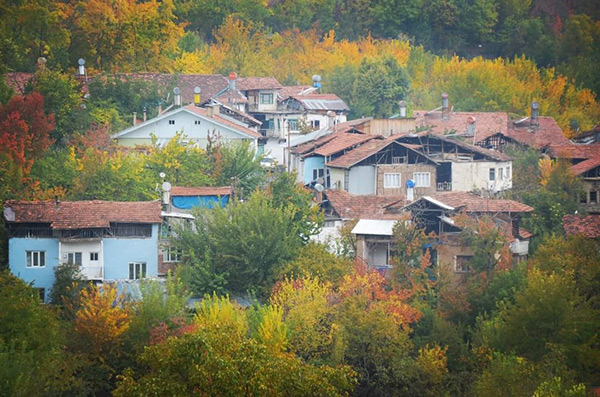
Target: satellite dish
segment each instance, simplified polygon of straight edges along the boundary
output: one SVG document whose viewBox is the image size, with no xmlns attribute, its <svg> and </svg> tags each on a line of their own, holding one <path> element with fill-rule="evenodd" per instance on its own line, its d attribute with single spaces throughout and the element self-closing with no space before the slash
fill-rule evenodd
<svg viewBox="0 0 600 397">
<path fill-rule="evenodd" d="M 163 182 L 162 186 L 162 190 L 166 192 L 169 192 L 171 190 L 172 186 L 169 182 Z"/>
<path fill-rule="evenodd" d="M 201 88 L 197 86 L 194 89 L 194 93 L 196 94 L 200 94 L 201 92 Z"/>
<path fill-rule="evenodd" d="M 324 178 L 319 178 L 316 180 L 316 184 L 320 184 L 323 185 L 325 181 L 324 182 Z"/>
<path fill-rule="evenodd" d="M 158 175 L 162 178 L 165 178 L 166 174 L 163 172 L 162 172 Z"/>
<path fill-rule="evenodd" d="M 314 189 L 318 192 L 320 193 L 324 191 L 324 186 L 322 184 L 318 183 L 317 182 L 314 186 Z"/>
<path fill-rule="evenodd" d="M 79 58 L 78 60 L 78 64 L 81 66 L 83 66 L 85 64 L 85 60 L 83 58 Z"/>
<path fill-rule="evenodd" d="M 406 187 L 409 188 L 414 188 L 415 186 L 415 182 L 412 180 L 410 179 L 406 181 Z"/>
<path fill-rule="evenodd" d="M 175 87 L 173 90 L 173 93 L 176 95 L 180 95 L 181 91 L 179 87 Z"/>
</svg>

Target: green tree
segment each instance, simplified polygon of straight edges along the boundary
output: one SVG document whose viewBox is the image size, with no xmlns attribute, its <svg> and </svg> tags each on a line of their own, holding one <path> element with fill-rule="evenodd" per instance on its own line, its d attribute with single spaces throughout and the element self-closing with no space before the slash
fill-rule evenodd
<svg viewBox="0 0 600 397">
<path fill-rule="evenodd" d="M 286 262 L 296 257 L 298 250 L 303 244 L 301 232 L 304 226 L 295 220 L 295 209 L 291 206 L 278 208 L 270 204 L 270 195 L 261 191 L 255 191 L 246 202 L 233 203 L 226 207 L 197 211 L 193 228 L 185 228 L 177 232 L 176 244 L 188 254 L 190 259 L 207 259 L 202 270 L 224 280 L 226 291 L 237 294 L 243 294 L 252 289 L 262 294 L 266 293 L 275 282 Z M 205 285 L 203 290 L 194 292 L 213 293 L 208 289 L 211 285 Z"/>
<path fill-rule="evenodd" d="M 404 98 L 409 89 L 409 77 L 405 69 L 393 58 L 388 57 L 380 59 L 370 59 L 366 58 L 361 61 L 353 88 L 355 101 L 351 104 L 356 114 L 381 118 L 389 117 L 396 113 L 397 105 L 398 101 Z"/>
</svg>

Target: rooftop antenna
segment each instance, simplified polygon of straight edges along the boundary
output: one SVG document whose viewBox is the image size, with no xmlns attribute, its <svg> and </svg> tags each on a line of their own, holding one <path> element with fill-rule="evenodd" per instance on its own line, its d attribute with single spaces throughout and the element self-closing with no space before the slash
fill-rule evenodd
<svg viewBox="0 0 600 397">
<path fill-rule="evenodd" d="M 448 107 L 448 98 L 449 96 L 446 92 L 442 93 L 442 120 L 446 120 L 449 118 Z"/>
</svg>

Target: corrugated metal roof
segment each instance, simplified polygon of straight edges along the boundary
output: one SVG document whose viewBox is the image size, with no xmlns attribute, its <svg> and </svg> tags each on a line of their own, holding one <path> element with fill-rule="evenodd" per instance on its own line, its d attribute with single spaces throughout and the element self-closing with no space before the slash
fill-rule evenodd
<svg viewBox="0 0 600 397">
<path fill-rule="evenodd" d="M 301 99 L 302 103 L 307 110 L 320 110 L 349 111 L 348 107 L 344 101 L 340 99 Z"/>
</svg>

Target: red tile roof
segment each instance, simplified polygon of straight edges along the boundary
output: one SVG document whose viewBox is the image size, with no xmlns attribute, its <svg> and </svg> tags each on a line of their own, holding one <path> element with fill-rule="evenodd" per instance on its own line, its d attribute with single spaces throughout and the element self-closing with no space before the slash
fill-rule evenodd
<svg viewBox="0 0 600 397">
<path fill-rule="evenodd" d="M 227 119 L 219 115 L 209 116 L 209 112 L 208 109 L 199 107 L 193 104 L 188 104 L 185 108 L 199 115 L 213 119 L 217 122 L 227 126 L 242 133 L 250 136 L 256 138 L 262 137 L 261 134 L 253 130 L 243 126 L 237 123 Z"/>
<path fill-rule="evenodd" d="M 465 133 L 467 130 L 467 119 L 471 117 L 475 118 L 475 126 L 476 142 L 483 140 L 489 136 L 499 133 L 506 134 L 508 122 L 508 117 L 506 113 L 502 112 L 451 112 L 447 120 L 441 120 L 441 112 L 436 112 L 414 111 L 414 115 L 417 127 L 429 127 L 430 131 L 441 136 L 447 133 Z"/>
<path fill-rule="evenodd" d="M 279 94 L 282 99 L 286 99 L 292 96 L 298 95 L 302 92 L 306 90 L 311 88 L 313 86 L 307 85 L 296 85 L 294 86 L 283 86 L 279 93 Z"/>
<path fill-rule="evenodd" d="M 241 77 L 236 80 L 236 88 L 241 91 L 256 90 L 278 90 L 282 89 L 282 85 L 273 77 Z"/>
<path fill-rule="evenodd" d="M 529 121 L 519 124 L 512 122 L 508 125 L 507 136 L 513 140 L 536 149 L 541 149 L 549 145 L 564 144 L 569 144 L 569 140 L 564 136 L 562 130 L 553 118 L 543 116 L 538 118 L 536 126 L 531 126 Z"/>
<path fill-rule="evenodd" d="M 174 186 L 171 191 L 171 196 L 226 196 L 232 194 L 232 186 L 203 187 L 182 187 Z"/>
<path fill-rule="evenodd" d="M 548 149 L 550 155 L 557 158 L 580 159 L 584 159 L 597 158 L 600 154 L 600 143 L 588 144 L 575 144 L 568 142 L 564 144 L 551 144 Z"/>
<path fill-rule="evenodd" d="M 383 137 L 357 133 L 348 133 L 344 132 L 340 133 L 334 133 L 332 139 L 323 145 L 317 148 L 314 152 L 315 154 L 323 156 L 330 156 L 352 148 L 365 142 L 375 139 L 379 139 Z"/>
<path fill-rule="evenodd" d="M 567 235 L 581 235 L 590 238 L 600 238 L 600 215 L 565 215 L 563 218 L 563 226 Z"/>
<path fill-rule="evenodd" d="M 598 153 L 598 157 L 595 158 L 591 158 L 577 164 L 571 167 L 572 172 L 576 175 L 580 175 L 599 166 L 600 166 L 600 153 Z"/>
<path fill-rule="evenodd" d="M 161 223 L 161 205 L 159 201 L 139 202 L 82 201 L 61 202 L 57 204 L 53 201 L 7 201 L 4 208 L 10 208 L 14 214 L 14 221 L 9 222 L 22 223 L 50 223 L 53 229 L 73 229 L 110 227 L 110 223 Z"/>
<path fill-rule="evenodd" d="M 387 207 L 393 204 L 397 204 L 401 207 L 404 206 L 405 200 L 403 196 L 356 195 L 340 190 L 327 190 L 325 194 L 335 212 L 343 219 L 398 219 L 402 217 L 401 213 L 388 211 Z"/>
<path fill-rule="evenodd" d="M 461 210 L 466 212 L 489 213 L 501 212 L 506 213 L 521 213 L 530 212 L 535 209 L 525 204 L 512 200 L 486 198 L 475 194 L 464 192 L 443 192 L 430 197 L 435 200 L 453 208 L 456 210 Z"/>
</svg>

